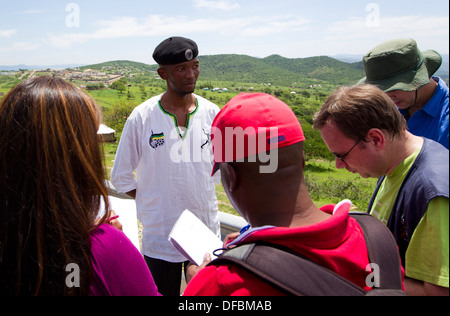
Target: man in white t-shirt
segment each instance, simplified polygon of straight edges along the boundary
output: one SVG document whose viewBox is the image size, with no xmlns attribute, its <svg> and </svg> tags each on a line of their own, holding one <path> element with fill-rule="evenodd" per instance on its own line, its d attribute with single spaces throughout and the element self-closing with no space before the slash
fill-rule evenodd
<svg viewBox="0 0 450 316">
<path fill-rule="evenodd" d="M 196 83 L 199 75 L 198 46 L 191 40 L 180 37 L 171 37 L 160 44 L 155 50 L 153 57 L 160 66 L 158 72 L 161 78 L 167 82 L 167 90 L 164 94 L 154 97 L 137 107 L 129 117 L 123 131 L 111 176 L 112 183 L 118 191 L 126 193 L 136 199 L 138 216 L 143 225 L 143 253 L 157 285 L 160 293 L 166 296 L 176 296 L 180 294 L 182 267 L 186 260 L 172 245 L 168 240 L 168 236 L 173 226 L 183 211 L 187 208 L 198 217 L 215 233 L 220 237 L 220 225 L 218 215 L 218 207 L 215 186 L 221 180 L 210 178 L 213 165 L 212 160 L 211 129 L 212 123 L 219 109 L 216 105 L 194 94 Z M 136 170 L 136 180 L 133 174 Z"/>
</svg>

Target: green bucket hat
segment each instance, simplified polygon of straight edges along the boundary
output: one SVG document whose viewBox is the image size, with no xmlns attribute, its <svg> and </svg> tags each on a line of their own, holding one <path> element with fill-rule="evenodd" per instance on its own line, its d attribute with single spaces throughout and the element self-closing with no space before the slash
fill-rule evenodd
<svg viewBox="0 0 450 316">
<path fill-rule="evenodd" d="M 398 39 L 384 42 L 373 49 L 363 58 L 366 75 L 358 84 L 372 84 L 377 86 L 386 92 L 397 90 L 410 91 L 414 91 L 429 83 L 431 77 L 435 74 L 442 64 L 442 58 L 440 54 L 432 50 L 421 52 L 418 48 L 416 41 L 412 39 Z"/>
</svg>

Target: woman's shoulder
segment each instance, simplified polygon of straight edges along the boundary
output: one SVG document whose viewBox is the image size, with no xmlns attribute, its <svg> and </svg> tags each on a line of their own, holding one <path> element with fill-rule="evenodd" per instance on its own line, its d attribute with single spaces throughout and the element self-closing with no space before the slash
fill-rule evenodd
<svg viewBox="0 0 450 316">
<path fill-rule="evenodd" d="M 93 231 L 91 235 L 92 261 L 94 272 L 94 280 L 90 290 L 93 294 L 98 293 L 106 294 L 115 296 L 128 295 L 158 295 L 157 289 L 151 274 L 142 256 L 138 250 L 123 232 L 108 224 L 102 224 Z M 99 293 L 98 288 L 102 290 Z"/>
</svg>

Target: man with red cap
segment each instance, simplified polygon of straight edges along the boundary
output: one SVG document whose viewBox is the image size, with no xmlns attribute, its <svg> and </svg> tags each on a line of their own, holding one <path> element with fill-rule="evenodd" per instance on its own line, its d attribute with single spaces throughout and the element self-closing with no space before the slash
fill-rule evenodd
<svg viewBox="0 0 450 316">
<path fill-rule="evenodd" d="M 305 138 L 301 125 L 292 110 L 284 103 L 272 96 L 265 94 L 241 94 L 230 101 L 215 118 L 212 129 L 212 138 L 215 166 L 213 171 L 221 170 L 222 183 L 231 203 L 244 219 L 250 224 L 250 228 L 229 244 L 228 248 L 256 242 L 264 242 L 284 247 L 313 261 L 331 270 L 364 289 L 371 290 L 365 282 L 369 273 L 365 270 L 369 263 L 367 248 L 362 229 L 354 218 L 349 216 L 351 202 L 347 200 L 341 202 L 337 205 L 329 205 L 320 209 L 315 206 L 309 195 L 305 182 L 303 172 L 305 165 L 303 150 Z M 208 259 L 197 274 L 189 283 L 184 293 L 185 296 L 267 296 L 284 295 L 282 291 L 270 285 L 253 274 L 233 264 L 207 265 Z M 197 272 L 198 267 L 191 265 L 192 275 Z M 279 268 L 283 268 L 282 261 Z"/>
</svg>

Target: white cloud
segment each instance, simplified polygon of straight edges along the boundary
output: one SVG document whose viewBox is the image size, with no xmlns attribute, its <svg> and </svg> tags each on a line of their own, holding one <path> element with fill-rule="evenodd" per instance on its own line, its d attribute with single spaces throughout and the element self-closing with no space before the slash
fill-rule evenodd
<svg viewBox="0 0 450 316">
<path fill-rule="evenodd" d="M 98 29 L 91 33 L 71 33 L 60 35 L 48 35 L 48 42 L 52 45 L 61 48 L 69 48 L 74 45 L 84 43 L 91 40 L 113 39 L 118 38 L 135 37 L 164 36 L 202 33 L 229 34 L 250 26 L 252 20 L 235 18 L 223 20 L 219 19 L 207 18 L 192 19 L 186 16 L 179 16 L 171 17 L 159 15 L 151 15 L 141 21 L 134 17 L 122 17 L 114 20 L 102 21 L 98 22 Z"/>
<path fill-rule="evenodd" d="M 31 10 L 26 10 L 21 13 L 28 15 L 37 14 L 42 14 L 47 12 L 45 10 L 35 9 L 29 9 Z"/>
<path fill-rule="evenodd" d="M 23 42 L 19 42 L 12 45 L 13 46 L 5 47 L 0 47 L 0 52 L 2 53 L 21 52 L 26 51 L 30 51 L 34 50 L 40 46 L 40 45 L 31 44 Z"/>
<path fill-rule="evenodd" d="M 285 16 L 283 17 L 277 17 L 269 19 L 265 18 L 254 18 L 250 20 L 251 24 L 247 27 L 243 29 L 241 35 L 248 36 L 263 36 L 280 33 L 291 32 L 296 32 L 308 29 L 310 21 L 296 17 L 289 17 Z"/>
<path fill-rule="evenodd" d="M 227 18 L 215 17 L 194 18 L 187 16 L 150 15 L 144 18 L 128 17 L 123 17 L 107 20 L 99 21 L 92 32 L 57 34 L 47 36 L 47 44 L 61 48 L 70 48 L 91 41 L 137 37 L 160 37 L 176 35 L 191 37 L 196 39 L 209 38 L 201 44 L 205 47 L 210 46 L 209 50 L 218 51 L 217 47 L 222 51 L 225 47 L 245 53 L 258 45 L 258 51 L 265 51 L 275 42 L 279 53 L 288 57 L 299 57 L 317 55 L 335 55 L 340 53 L 363 54 L 381 42 L 394 38 L 411 37 L 416 39 L 421 49 L 434 49 L 442 53 L 448 53 L 448 40 L 443 42 L 442 38 L 448 38 L 449 30 L 449 17 L 397 16 L 381 16 L 377 26 L 370 25 L 364 17 L 359 18 L 351 17 L 328 25 L 324 27 L 318 27 L 311 21 L 294 14 L 268 17 L 259 16 Z"/>
<path fill-rule="evenodd" d="M 412 16 L 381 16 L 378 27 L 368 24 L 365 18 L 350 18 L 330 24 L 327 28 L 316 33 L 299 37 L 294 38 L 292 43 L 284 48 L 280 48 L 287 57 L 303 57 L 325 55 L 333 56 L 339 54 L 348 54 L 363 55 L 377 45 L 385 41 L 398 38 L 412 38 L 416 40 L 421 50 L 427 50 L 432 49 L 437 51 L 442 54 L 447 54 L 449 51 L 449 17 L 436 17 Z"/>
<path fill-rule="evenodd" d="M 431 17 L 409 16 L 403 16 L 399 17 L 383 17 L 379 19 L 378 27 L 367 23 L 365 19 L 359 18 L 353 18 L 335 23 L 327 30 L 334 35 L 347 34 L 351 36 L 366 37 L 369 30 L 372 33 L 381 35 L 398 34 L 398 35 L 405 34 L 412 32 L 431 33 L 428 35 L 433 36 L 433 33 L 442 33 L 442 31 L 448 32 L 449 17 Z"/>
<path fill-rule="evenodd" d="M 239 3 L 235 2 L 236 1 L 224 0 L 217 1 L 205 0 L 194 0 L 194 6 L 198 8 L 204 8 L 216 10 L 230 11 L 232 10 L 239 9 L 240 7 Z"/>
<path fill-rule="evenodd" d="M 17 30 L 13 29 L 7 30 L 1 30 L 0 28 L 0 38 L 9 38 L 13 35 L 17 33 Z"/>
<path fill-rule="evenodd" d="M 47 42 L 53 46 L 61 48 L 67 48 L 93 40 L 100 40 L 133 37 L 165 36 L 178 35 L 192 36 L 192 34 L 201 34 L 210 33 L 214 36 L 221 35 L 232 35 L 240 37 L 248 37 L 269 35 L 284 32 L 292 32 L 304 30 L 310 22 L 310 21 L 293 16 L 285 16 L 273 17 L 269 19 L 262 17 L 224 19 L 214 18 L 204 18 L 192 19 L 187 16 L 175 16 L 151 15 L 144 19 L 138 19 L 134 17 L 122 17 L 112 20 L 105 20 L 97 23 L 97 30 L 90 33 L 70 33 L 59 35 L 49 35 Z"/>
<path fill-rule="evenodd" d="M 442 42 L 442 38 L 448 38 L 449 32 L 449 17 L 397 16 L 399 17 L 387 16 L 382 16 L 376 26 L 372 25 L 362 18 L 352 18 L 335 23 L 326 30 L 326 35 L 325 40 L 334 44 L 339 45 L 339 43 L 352 43 L 356 47 L 365 47 L 364 53 L 378 44 L 387 40 L 398 38 L 413 38 L 418 42 L 420 49 L 434 49 L 448 52 L 448 41 Z M 434 47 L 427 47 L 428 44 L 436 46 Z M 344 46 L 341 51 L 345 51 Z"/>
</svg>

